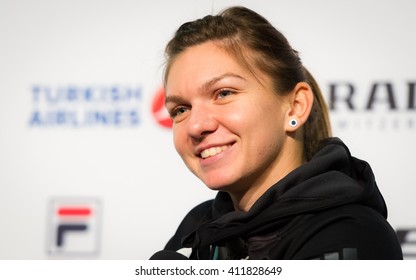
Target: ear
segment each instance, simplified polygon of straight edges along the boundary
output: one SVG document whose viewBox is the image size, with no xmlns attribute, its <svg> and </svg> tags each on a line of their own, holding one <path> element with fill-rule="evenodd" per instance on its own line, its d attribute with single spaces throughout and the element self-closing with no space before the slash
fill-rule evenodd
<svg viewBox="0 0 416 280">
<path fill-rule="evenodd" d="M 314 95 L 312 90 L 308 83 L 304 82 L 299 82 L 295 87 L 290 95 L 290 106 L 288 109 L 286 116 L 286 123 L 285 128 L 287 132 L 293 132 L 299 129 L 307 120 L 310 114 L 313 105 Z M 295 125 L 290 124 L 292 120 L 296 120 L 297 124 Z"/>
</svg>

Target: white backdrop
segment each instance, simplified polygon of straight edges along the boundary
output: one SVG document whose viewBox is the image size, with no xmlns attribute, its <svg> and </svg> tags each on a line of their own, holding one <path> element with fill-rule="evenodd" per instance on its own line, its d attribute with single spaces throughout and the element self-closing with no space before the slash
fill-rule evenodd
<svg viewBox="0 0 416 280">
<path fill-rule="evenodd" d="M 158 123 L 152 110 L 154 99 L 161 86 L 164 46 L 180 24 L 220 10 L 231 5 L 244 5 L 262 14 L 284 33 L 319 82 L 330 103 L 332 91 L 335 102 L 331 111 L 334 133 L 346 142 L 355 156 L 365 159 L 373 166 L 379 186 L 388 204 L 390 222 L 397 231 L 416 229 L 414 166 L 416 154 L 416 73 L 415 2 L 407 0 L 384 1 L 376 0 L 335 1 L 331 0 L 257 1 L 197 1 L 73 0 L 69 1 L 41 0 L 0 0 L 0 259 L 94 258 L 99 259 L 147 259 L 154 251 L 161 250 L 183 217 L 192 207 L 214 195 L 186 169 L 173 148 L 171 131 Z M 69 199 L 79 206 L 83 203 L 95 211 L 92 217 L 74 217 L 90 226 L 88 234 L 81 232 L 70 233 L 65 248 L 59 255 L 53 250 L 56 226 L 73 218 L 57 216 L 53 206 Z M 410 233 L 402 247 L 409 258 L 416 252 Z"/>
</svg>

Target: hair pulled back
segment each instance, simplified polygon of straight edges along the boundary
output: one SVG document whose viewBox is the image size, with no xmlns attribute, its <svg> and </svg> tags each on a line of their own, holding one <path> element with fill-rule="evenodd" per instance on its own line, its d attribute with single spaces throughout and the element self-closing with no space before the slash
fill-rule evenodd
<svg viewBox="0 0 416 280">
<path fill-rule="evenodd" d="M 231 7 L 214 16 L 209 15 L 191 22 L 184 23 L 176 32 L 174 36 L 167 45 L 165 50 L 166 62 L 164 81 L 166 82 L 170 68 L 177 56 L 190 47 L 210 41 L 215 42 L 235 57 L 255 75 L 256 71 L 262 71 L 272 79 L 276 93 L 283 95 L 289 93 L 300 82 L 306 82 L 311 86 L 314 96 L 314 101 L 310 115 L 303 127 L 303 153 L 305 160 L 309 160 L 320 147 L 320 141 L 331 136 L 331 130 L 327 107 L 321 92 L 315 80 L 302 64 L 297 51 L 292 48 L 286 38 L 263 17 L 251 10 L 244 7 Z"/>
</svg>

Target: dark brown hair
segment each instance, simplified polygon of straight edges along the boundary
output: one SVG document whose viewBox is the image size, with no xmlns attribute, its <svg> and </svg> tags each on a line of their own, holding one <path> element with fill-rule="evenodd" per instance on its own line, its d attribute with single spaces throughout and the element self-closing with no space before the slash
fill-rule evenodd
<svg viewBox="0 0 416 280">
<path fill-rule="evenodd" d="M 311 113 L 307 121 L 304 125 L 303 134 L 304 145 L 303 150 L 304 159 L 308 160 L 316 153 L 322 140 L 331 136 L 331 129 L 327 107 L 321 92 L 314 78 L 303 66 L 298 54 L 290 45 L 284 35 L 273 27 L 265 18 L 251 10 L 244 7 L 231 7 L 214 16 L 210 15 L 184 24 L 176 31 L 175 35 L 168 44 L 165 51 L 167 61 L 165 70 L 164 81 L 166 81 L 171 66 L 178 55 L 188 48 L 209 41 L 213 41 L 229 52 L 254 74 L 259 70 L 265 73 L 272 79 L 276 93 L 283 95 L 289 93 L 301 81 L 307 82 L 311 87 L 314 94 L 314 101 Z"/>
</svg>

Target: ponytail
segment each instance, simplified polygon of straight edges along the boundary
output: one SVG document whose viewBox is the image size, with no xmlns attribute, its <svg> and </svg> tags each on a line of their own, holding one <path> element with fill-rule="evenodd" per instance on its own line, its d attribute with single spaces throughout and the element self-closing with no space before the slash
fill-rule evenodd
<svg viewBox="0 0 416 280">
<path fill-rule="evenodd" d="M 310 115 L 308 119 L 304 125 L 303 137 L 304 143 L 304 149 L 303 153 L 306 160 L 309 161 L 313 156 L 320 148 L 321 142 L 325 139 L 332 136 L 332 131 L 330 123 L 328 108 L 325 102 L 324 98 L 320 89 L 316 81 L 309 71 L 304 67 L 304 70 L 306 75 L 307 81 L 310 86 L 312 90 L 314 95 L 314 99 Z"/>
</svg>

